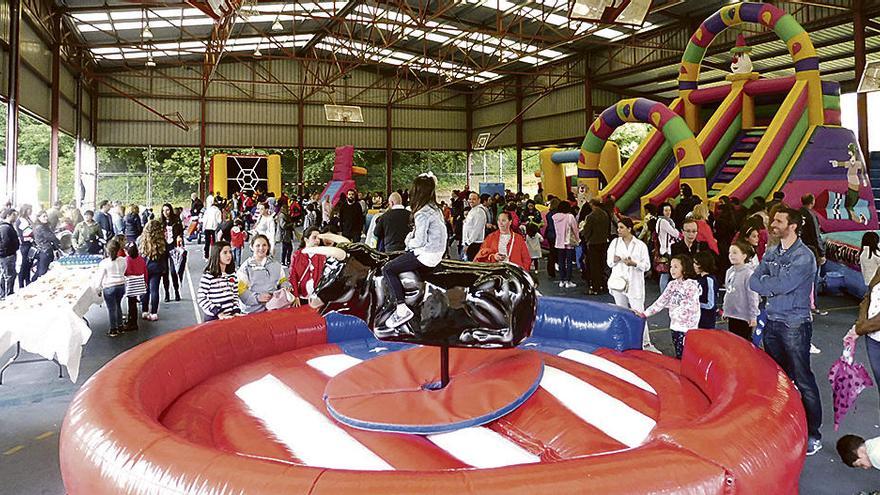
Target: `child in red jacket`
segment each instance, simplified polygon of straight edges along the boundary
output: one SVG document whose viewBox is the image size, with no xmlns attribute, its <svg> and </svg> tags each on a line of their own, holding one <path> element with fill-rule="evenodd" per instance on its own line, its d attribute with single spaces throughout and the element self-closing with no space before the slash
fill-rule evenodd
<svg viewBox="0 0 880 495">
<path fill-rule="evenodd" d="M 138 330 L 137 314 L 138 310 L 138 298 L 146 292 L 148 279 L 147 264 L 145 258 L 139 255 L 139 251 L 136 243 L 130 243 L 127 249 L 126 268 L 125 275 L 128 280 L 128 276 L 142 276 L 144 280 L 143 290 L 139 287 L 132 290 L 132 284 L 126 283 L 127 308 L 128 316 L 127 322 L 123 329 L 125 332 Z"/>
<path fill-rule="evenodd" d="M 230 245 L 232 249 L 235 263 L 235 266 L 241 266 L 242 251 L 248 236 L 247 232 L 241 219 L 237 218 L 233 224 L 230 235 Z"/>
<path fill-rule="evenodd" d="M 309 297 L 313 292 L 319 282 L 323 272 L 326 257 L 318 254 L 310 255 L 304 253 L 302 249 L 322 245 L 319 238 L 320 230 L 316 227 L 310 227 L 303 234 L 299 249 L 291 255 L 289 280 L 292 286 L 294 297 L 293 306 L 299 306 L 303 303 L 307 303 Z"/>
</svg>

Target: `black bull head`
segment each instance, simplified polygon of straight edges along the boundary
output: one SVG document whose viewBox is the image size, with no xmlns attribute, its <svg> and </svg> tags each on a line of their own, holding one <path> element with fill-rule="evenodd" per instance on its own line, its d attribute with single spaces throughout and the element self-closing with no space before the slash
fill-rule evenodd
<svg viewBox="0 0 880 495">
<path fill-rule="evenodd" d="M 344 244 L 339 247 L 334 261 L 330 256 L 310 304 L 324 314 L 333 310 L 356 316 L 364 320 L 378 339 L 426 345 L 481 348 L 514 347 L 531 334 L 536 312 L 536 291 L 531 276 L 518 266 L 505 263 L 470 263 L 443 259 L 437 267 L 420 273 L 406 272 L 400 276 L 405 292 L 405 302 L 416 314 L 411 320 L 396 328 L 388 328 L 384 323 L 396 308 L 388 296 L 388 287 L 382 275 L 382 266 L 401 253 L 381 253 L 362 244 Z"/>
</svg>

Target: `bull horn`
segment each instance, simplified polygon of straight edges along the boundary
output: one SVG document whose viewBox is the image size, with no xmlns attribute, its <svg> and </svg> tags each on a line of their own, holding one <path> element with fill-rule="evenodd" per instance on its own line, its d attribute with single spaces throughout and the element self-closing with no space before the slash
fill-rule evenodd
<svg viewBox="0 0 880 495">
<path fill-rule="evenodd" d="M 329 241 L 334 244 L 345 243 L 350 243 L 351 241 L 345 237 L 341 235 L 327 232 L 328 233 L 323 233 L 318 236 L 322 241 Z"/>
<path fill-rule="evenodd" d="M 346 259 L 347 253 L 343 249 L 332 246 L 316 246 L 314 247 L 303 248 L 303 252 L 308 255 L 312 255 L 317 254 L 338 259 L 336 260 L 342 261 Z"/>
</svg>

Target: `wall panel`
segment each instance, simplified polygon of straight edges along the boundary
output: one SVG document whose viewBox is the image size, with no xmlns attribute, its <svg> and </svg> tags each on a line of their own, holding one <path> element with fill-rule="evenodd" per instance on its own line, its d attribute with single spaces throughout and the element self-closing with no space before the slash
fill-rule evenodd
<svg viewBox="0 0 880 495">
<path fill-rule="evenodd" d="M 62 99 L 59 106 L 59 125 L 60 129 L 69 134 L 74 135 L 75 131 L 75 116 L 76 114 L 74 106 L 70 103 Z M 85 119 L 83 119 L 84 125 L 85 127 Z"/>
<path fill-rule="evenodd" d="M 24 16 L 20 31 L 20 50 L 22 62 L 29 65 L 46 80 L 51 80 L 51 70 L 52 58 L 50 49 L 41 40 Z"/>
<path fill-rule="evenodd" d="M 197 126 L 192 126 L 188 132 L 163 121 L 149 122 L 105 122 L 99 122 L 98 131 L 100 139 L 100 145 L 109 146 L 143 146 L 147 144 L 158 146 L 199 146 L 199 131 Z"/>
<path fill-rule="evenodd" d="M 39 116 L 46 121 L 50 121 L 51 111 L 51 93 L 50 88 L 40 77 L 40 76 L 22 64 L 20 72 L 20 84 L 19 97 L 20 105 Z"/>
</svg>

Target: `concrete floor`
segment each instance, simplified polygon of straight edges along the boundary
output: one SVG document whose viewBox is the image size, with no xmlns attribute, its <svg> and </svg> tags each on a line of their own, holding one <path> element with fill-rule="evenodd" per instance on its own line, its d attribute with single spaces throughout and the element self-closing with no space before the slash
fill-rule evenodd
<svg viewBox="0 0 880 495">
<path fill-rule="evenodd" d="M 95 333 L 84 349 L 79 384 L 72 384 L 67 378 L 58 379 L 56 366 L 49 362 L 15 365 L 6 372 L 4 385 L 0 386 L 0 495 L 63 494 L 64 490 L 58 465 L 58 433 L 68 405 L 80 385 L 107 362 L 120 353 L 155 336 L 194 324 L 196 320 L 192 298 L 191 280 L 197 282 L 204 265 L 199 246 L 190 246 L 189 279 L 185 281 L 181 290 L 182 302 L 162 303 L 158 322 L 140 322 L 140 331 L 112 339 L 106 337 L 107 315 L 104 307 L 94 307 L 87 316 Z M 814 342 L 823 352 L 813 356 L 813 364 L 822 396 L 824 416 L 823 437 L 824 448 L 817 455 L 807 458 L 802 476 L 800 493 L 808 495 L 847 495 L 880 490 L 880 470 L 865 471 L 848 468 L 840 462 L 835 451 L 836 440 L 845 433 L 855 433 L 867 438 L 880 435 L 880 417 L 877 387 L 865 391 L 859 400 L 858 407 L 846 417 L 839 432 L 834 432 L 830 385 L 827 379 L 827 371 L 839 355 L 841 338 L 855 320 L 858 301 L 849 297 L 823 297 L 819 299 L 820 306 L 830 311 L 827 316 L 819 316 L 814 323 Z M 665 312 L 650 319 L 653 342 L 667 355 L 673 353 L 667 318 Z M 546 295 L 586 298 L 582 280 L 577 288 L 565 290 L 559 289 L 541 272 L 541 291 Z M 658 295 L 656 284 L 649 281 L 647 300 L 649 305 Z M 867 363 L 864 347 L 860 343 L 857 360 Z M 609 295 L 588 298 L 611 302 Z M 0 361 L 5 362 L 5 354 Z"/>
</svg>

